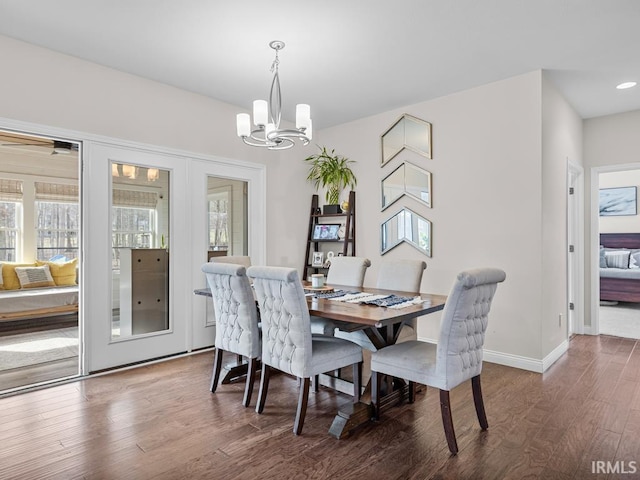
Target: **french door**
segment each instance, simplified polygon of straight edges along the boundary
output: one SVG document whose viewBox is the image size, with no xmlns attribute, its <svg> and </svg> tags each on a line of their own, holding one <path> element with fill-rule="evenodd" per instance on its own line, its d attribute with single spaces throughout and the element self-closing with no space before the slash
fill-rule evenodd
<svg viewBox="0 0 640 480">
<path fill-rule="evenodd" d="M 243 239 L 234 231 L 228 244 L 232 253 L 250 255 L 254 264 L 264 264 L 266 245 L 266 171 L 263 165 L 217 158 L 198 158 L 88 140 L 84 149 L 86 156 L 83 197 L 85 208 L 84 288 L 83 293 L 86 344 L 83 374 L 213 346 L 215 337 L 215 320 L 209 317 L 206 297 L 194 295 L 194 289 L 206 287 L 206 280 L 201 270 L 211 246 L 210 209 L 212 193 L 243 191 L 244 229 Z M 235 215 L 234 222 L 242 217 Z"/>
<path fill-rule="evenodd" d="M 188 160 L 181 157 L 133 148 L 89 142 L 86 148 L 88 161 L 85 167 L 85 233 L 87 237 L 85 252 L 85 286 L 84 295 L 87 373 L 188 351 L 187 335 L 191 302 L 188 286 L 183 280 L 190 278 L 190 199 L 187 180 Z"/>
</svg>

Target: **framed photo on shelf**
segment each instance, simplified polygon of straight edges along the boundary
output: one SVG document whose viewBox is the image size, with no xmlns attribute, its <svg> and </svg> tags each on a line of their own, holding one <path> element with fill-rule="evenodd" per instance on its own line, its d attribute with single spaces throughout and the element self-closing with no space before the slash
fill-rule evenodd
<svg viewBox="0 0 640 480">
<path fill-rule="evenodd" d="M 324 265 L 324 253 L 322 252 L 315 252 L 314 250 L 312 258 L 312 266 L 315 267 L 323 267 Z"/>
<path fill-rule="evenodd" d="M 328 240 L 339 240 L 339 232 L 341 224 L 316 224 L 313 231 L 312 238 L 313 241 Z"/>
</svg>

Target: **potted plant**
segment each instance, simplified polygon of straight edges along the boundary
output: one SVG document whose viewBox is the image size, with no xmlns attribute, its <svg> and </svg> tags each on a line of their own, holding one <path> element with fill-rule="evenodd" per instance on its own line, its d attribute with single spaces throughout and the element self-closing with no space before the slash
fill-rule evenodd
<svg viewBox="0 0 640 480">
<path fill-rule="evenodd" d="M 321 152 L 310 156 L 304 160 L 311 164 L 307 180 L 314 183 L 316 190 L 321 187 L 326 189 L 325 199 L 327 203 L 323 209 L 323 213 L 340 213 L 340 195 L 343 189 L 348 186 L 353 189 L 357 183 L 357 180 L 349 165 L 355 161 L 335 154 L 335 150 L 328 151 L 326 147 L 319 147 Z"/>
</svg>

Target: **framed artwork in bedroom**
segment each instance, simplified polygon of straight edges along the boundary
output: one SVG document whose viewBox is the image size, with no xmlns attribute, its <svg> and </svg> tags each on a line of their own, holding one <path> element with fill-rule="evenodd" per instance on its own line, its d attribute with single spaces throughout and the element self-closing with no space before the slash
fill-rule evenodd
<svg viewBox="0 0 640 480">
<path fill-rule="evenodd" d="M 604 188 L 599 190 L 599 216 L 622 216 L 637 215 L 637 186 L 626 187 Z"/>
</svg>

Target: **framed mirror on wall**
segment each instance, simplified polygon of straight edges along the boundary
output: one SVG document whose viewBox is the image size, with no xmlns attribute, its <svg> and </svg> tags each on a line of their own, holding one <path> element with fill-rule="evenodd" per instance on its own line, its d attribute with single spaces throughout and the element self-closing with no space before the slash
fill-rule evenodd
<svg viewBox="0 0 640 480">
<path fill-rule="evenodd" d="M 432 225 L 430 221 L 405 207 L 390 218 L 381 224 L 381 253 L 383 255 L 397 246 L 405 242 L 412 246 L 428 257 L 431 257 L 431 245 Z"/>
<path fill-rule="evenodd" d="M 431 173 L 410 163 L 406 162 L 399 166 L 381 181 L 382 206 L 382 210 L 384 210 L 405 194 L 421 202 L 430 208 L 432 206 L 431 197 Z"/>
<path fill-rule="evenodd" d="M 170 170 L 112 162 L 111 167 L 112 184 L 111 199 L 112 271 L 112 311 L 111 334 L 112 340 L 126 339 L 133 336 L 151 334 L 169 330 L 169 276 L 170 204 Z"/>
<path fill-rule="evenodd" d="M 381 147 L 382 153 L 381 166 L 383 166 L 399 154 L 402 150 L 407 149 L 427 158 L 431 159 L 431 124 L 425 121 L 405 113 L 385 132 L 381 135 Z"/>
</svg>

